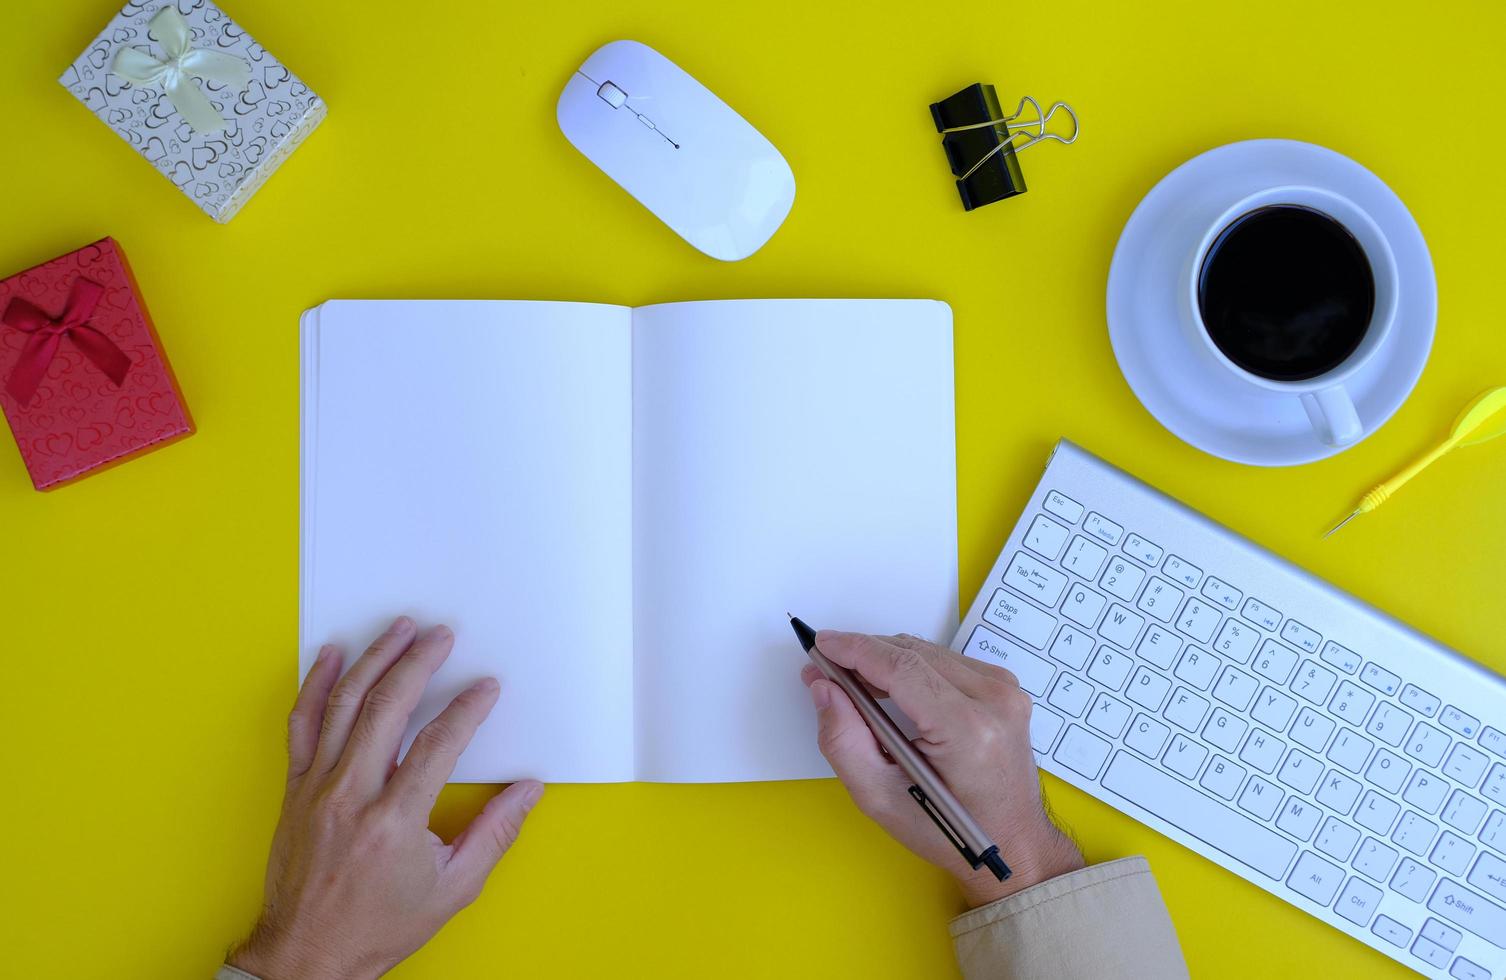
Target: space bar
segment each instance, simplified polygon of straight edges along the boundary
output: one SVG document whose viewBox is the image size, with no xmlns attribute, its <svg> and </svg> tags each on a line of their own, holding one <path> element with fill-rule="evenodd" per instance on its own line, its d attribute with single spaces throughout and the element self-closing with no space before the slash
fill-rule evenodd
<svg viewBox="0 0 1506 980">
<path fill-rule="evenodd" d="M 1160 770 L 1146 764 L 1125 752 L 1119 752 L 1100 782 L 1104 787 L 1227 855 L 1274 879 L 1280 879 L 1297 851 L 1297 846 L 1282 836 L 1218 803 Z"/>
</svg>

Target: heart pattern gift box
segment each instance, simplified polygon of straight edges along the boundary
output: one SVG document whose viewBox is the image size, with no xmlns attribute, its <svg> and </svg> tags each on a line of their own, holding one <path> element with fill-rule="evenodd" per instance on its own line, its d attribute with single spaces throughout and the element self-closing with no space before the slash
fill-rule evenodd
<svg viewBox="0 0 1506 980">
<path fill-rule="evenodd" d="M 193 434 L 195 428 L 122 250 L 108 238 L 0 281 L 0 404 L 36 489 L 49 490 Z"/>
<path fill-rule="evenodd" d="M 130 0 L 58 81 L 217 222 L 227 222 L 326 116 L 325 103 L 296 76 L 209 0 Z"/>
</svg>

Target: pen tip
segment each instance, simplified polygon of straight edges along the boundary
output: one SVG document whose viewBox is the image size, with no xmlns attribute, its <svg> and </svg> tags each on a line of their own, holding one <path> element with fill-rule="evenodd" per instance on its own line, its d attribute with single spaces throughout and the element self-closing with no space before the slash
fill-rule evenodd
<svg viewBox="0 0 1506 980">
<path fill-rule="evenodd" d="M 786 615 L 790 620 L 794 619 L 793 615 L 787 611 Z"/>
<path fill-rule="evenodd" d="M 1325 540 L 1330 537 L 1357 516 L 1359 512 L 1355 511 L 1342 520 L 1327 532 L 1322 538 Z"/>
</svg>

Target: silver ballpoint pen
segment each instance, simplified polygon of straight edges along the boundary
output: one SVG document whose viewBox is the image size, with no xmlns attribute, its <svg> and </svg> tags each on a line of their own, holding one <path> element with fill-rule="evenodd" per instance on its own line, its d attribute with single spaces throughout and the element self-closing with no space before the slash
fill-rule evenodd
<svg viewBox="0 0 1506 980">
<path fill-rule="evenodd" d="M 821 672 L 848 695 L 884 750 L 901 768 L 912 782 L 909 793 L 975 870 L 985 866 L 1002 882 L 1012 873 L 999 854 L 997 846 L 944 783 L 937 772 L 907 738 L 853 672 L 831 661 L 817 649 L 815 632 L 800 619 L 790 615 L 791 624 L 803 648 Z"/>
</svg>

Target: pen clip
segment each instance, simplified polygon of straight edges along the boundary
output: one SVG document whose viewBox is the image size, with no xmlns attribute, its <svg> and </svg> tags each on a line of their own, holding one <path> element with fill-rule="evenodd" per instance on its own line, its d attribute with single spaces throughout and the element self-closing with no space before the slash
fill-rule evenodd
<svg viewBox="0 0 1506 980">
<path fill-rule="evenodd" d="M 929 798 L 918 785 L 911 785 L 908 792 L 931 818 L 936 825 L 956 848 L 975 871 L 983 865 L 983 859 L 964 842 L 933 804 Z"/>
</svg>

